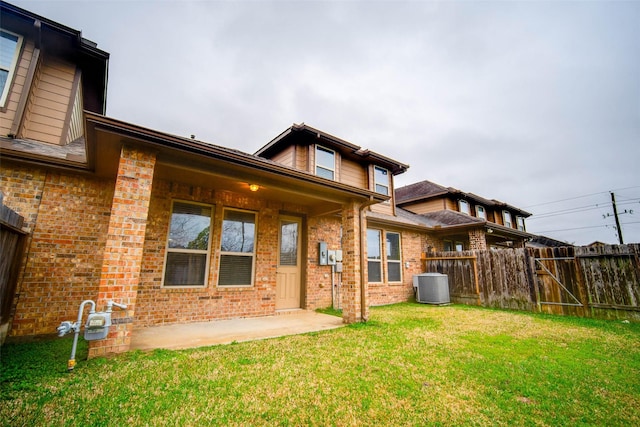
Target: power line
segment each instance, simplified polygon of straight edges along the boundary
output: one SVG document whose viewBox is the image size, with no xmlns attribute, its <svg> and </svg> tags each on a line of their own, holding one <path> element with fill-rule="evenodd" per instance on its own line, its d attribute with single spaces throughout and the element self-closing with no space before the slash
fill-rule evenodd
<svg viewBox="0 0 640 427">
<path fill-rule="evenodd" d="M 536 219 L 542 219 L 554 216 L 576 213 L 599 209 L 606 209 L 610 207 L 600 203 L 599 204 L 589 205 L 574 208 L 570 208 L 556 211 L 552 211 L 539 214 L 532 214 L 534 215 L 526 220 L 529 221 Z M 636 204 L 636 201 L 626 201 L 621 203 L 617 203 L 618 206 Z"/>
<path fill-rule="evenodd" d="M 532 205 L 524 206 L 523 209 L 534 207 L 541 206 L 573 200 L 592 196 L 602 194 L 606 194 L 610 192 L 627 190 L 630 189 L 640 188 L 640 185 L 636 186 L 633 186 L 621 188 L 614 189 L 609 191 L 605 191 L 588 194 L 569 198 L 562 199 L 554 201 L 546 202 Z"/>
<path fill-rule="evenodd" d="M 581 227 L 569 228 L 552 230 L 536 231 L 535 234 L 544 233 L 567 231 L 584 229 L 601 228 L 609 227 L 609 225 L 598 225 L 596 226 L 589 226 Z M 633 222 L 621 223 L 621 225 L 640 224 L 640 221 L 635 221 Z"/>
</svg>

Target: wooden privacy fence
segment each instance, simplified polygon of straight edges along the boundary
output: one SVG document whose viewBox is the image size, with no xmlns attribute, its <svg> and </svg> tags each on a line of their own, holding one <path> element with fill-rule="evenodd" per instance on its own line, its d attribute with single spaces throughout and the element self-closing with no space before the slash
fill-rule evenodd
<svg viewBox="0 0 640 427">
<path fill-rule="evenodd" d="M 543 312 L 588 317 L 621 318 L 633 318 L 640 321 L 640 244 L 610 246 L 588 247 L 537 248 L 432 253 L 423 255 L 424 271 L 444 273 L 448 276 L 450 295 L 452 302 L 500 308 Z"/>
<path fill-rule="evenodd" d="M 3 200 L 2 193 L 0 193 L 0 344 L 2 344 L 6 336 L 10 319 L 10 313 L 17 282 L 18 271 L 23 253 L 24 243 L 26 233 L 21 229 L 24 221 L 22 217 L 4 205 Z"/>
</svg>

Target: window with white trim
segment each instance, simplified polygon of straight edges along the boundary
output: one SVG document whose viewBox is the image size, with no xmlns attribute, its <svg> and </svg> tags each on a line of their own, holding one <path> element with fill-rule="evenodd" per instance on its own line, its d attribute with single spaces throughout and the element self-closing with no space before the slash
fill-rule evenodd
<svg viewBox="0 0 640 427">
<path fill-rule="evenodd" d="M 469 215 L 470 215 L 470 204 L 465 200 L 459 200 L 458 202 L 459 208 L 459 212 Z"/>
<path fill-rule="evenodd" d="M 526 231 L 525 224 L 525 218 L 522 216 L 516 216 L 517 228 L 518 230 L 522 231 Z"/>
<path fill-rule="evenodd" d="M 506 228 L 507 227 L 511 228 L 513 224 L 512 221 L 512 217 L 510 212 L 505 210 L 503 212 L 503 224 Z"/>
<path fill-rule="evenodd" d="M 253 212 L 230 209 L 224 209 L 221 239 L 221 247 L 218 286 L 249 286 L 253 285 L 255 258 L 256 220 L 256 214 Z"/>
<path fill-rule="evenodd" d="M 460 252 L 464 251 L 464 243 L 459 241 L 456 241 L 455 244 L 455 251 Z"/>
<path fill-rule="evenodd" d="M 479 218 L 487 220 L 486 219 L 486 212 L 484 207 L 480 205 L 476 205 L 476 216 Z"/>
<path fill-rule="evenodd" d="M 389 173 L 387 169 L 377 166 L 374 167 L 374 172 L 375 192 L 385 195 L 389 195 L 390 182 L 389 177 Z"/>
<path fill-rule="evenodd" d="M 315 162 L 316 166 L 315 169 L 315 174 L 318 176 L 333 180 L 335 179 L 335 152 L 331 150 L 318 145 L 316 145 L 316 149 Z"/>
<path fill-rule="evenodd" d="M 23 37 L 5 30 L 0 30 L 0 107 L 4 107 L 7 100 L 12 80 L 15 74 L 23 39 Z"/>
<path fill-rule="evenodd" d="M 401 254 L 401 240 L 399 233 L 391 232 L 386 232 L 387 277 L 389 282 L 402 282 Z"/>
<path fill-rule="evenodd" d="M 212 212 L 212 206 L 178 201 L 173 201 L 172 210 L 165 260 L 163 283 L 163 287 L 206 286 L 208 268 L 210 256 L 210 236 Z"/>
<path fill-rule="evenodd" d="M 381 234 L 380 230 L 368 229 L 367 232 L 367 247 L 368 269 L 368 282 L 378 283 L 382 282 L 382 269 Z"/>
</svg>

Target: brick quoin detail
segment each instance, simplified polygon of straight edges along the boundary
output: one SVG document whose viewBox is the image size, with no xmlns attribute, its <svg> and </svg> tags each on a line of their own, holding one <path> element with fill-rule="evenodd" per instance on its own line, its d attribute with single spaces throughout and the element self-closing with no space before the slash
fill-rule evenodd
<svg viewBox="0 0 640 427">
<path fill-rule="evenodd" d="M 125 145 L 121 151 L 120 161 L 116 181 L 98 292 L 97 310 L 104 310 L 108 300 L 128 305 L 125 312 L 115 309 L 112 315 L 113 323 L 107 339 L 90 342 L 89 358 L 107 354 L 127 351 L 130 346 L 136 300 L 142 262 L 146 228 L 156 157 L 155 153 L 144 152 Z"/>
</svg>

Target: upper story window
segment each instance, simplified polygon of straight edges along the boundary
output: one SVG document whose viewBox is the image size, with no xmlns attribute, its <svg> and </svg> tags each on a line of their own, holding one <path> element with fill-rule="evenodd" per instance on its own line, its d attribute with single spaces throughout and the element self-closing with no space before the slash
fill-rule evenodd
<svg viewBox="0 0 640 427">
<path fill-rule="evenodd" d="M 503 210 L 503 222 L 505 227 L 507 227 L 512 228 L 513 226 L 511 213 L 510 212 L 505 210 L 504 212 Z"/>
<path fill-rule="evenodd" d="M 459 208 L 459 212 L 469 215 L 470 215 L 470 206 L 468 202 L 464 200 L 459 200 L 458 203 Z"/>
<path fill-rule="evenodd" d="M 175 201 L 173 205 L 165 258 L 165 268 L 163 280 L 163 286 L 167 287 L 190 286 L 205 286 L 210 256 L 210 231 L 212 212 L 211 206 Z"/>
<path fill-rule="evenodd" d="M 9 90 L 13 76 L 14 76 L 22 43 L 23 38 L 20 36 L 4 30 L 0 30 L 0 107 L 4 106 L 8 97 Z"/>
<path fill-rule="evenodd" d="M 487 220 L 486 219 L 486 212 L 484 207 L 479 205 L 476 205 L 476 216 L 479 218 Z"/>
<path fill-rule="evenodd" d="M 521 231 L 526 231 L 525 226 L 525 218 L 522 216 L 517 216 L 516 219 L 517 225 L 517 229 Z"/>
<path fill-rule="evenodd" d="M 326 178 L 333 180 L 335 179 L 335 152 L 329 149 L 320 146 L 316 146 L 316 152 L 315 161 L 316 165 L 315 170 L 315 175 Z"/>
<path fill-rule="evenodd" d="M 388 170 L 381 167 L 375 166 L 374 171 L 375 191 L 380 194 L 389 195 L 390 182 Z"/>
<path fill-rule="evenodd" d="M 256 223 L 256 214 L 253 212 L 225 209 L 222 228 L 220 261 L 218 286 L 251 286 L 253 282 L 255 258 Z"/>
</svg>

